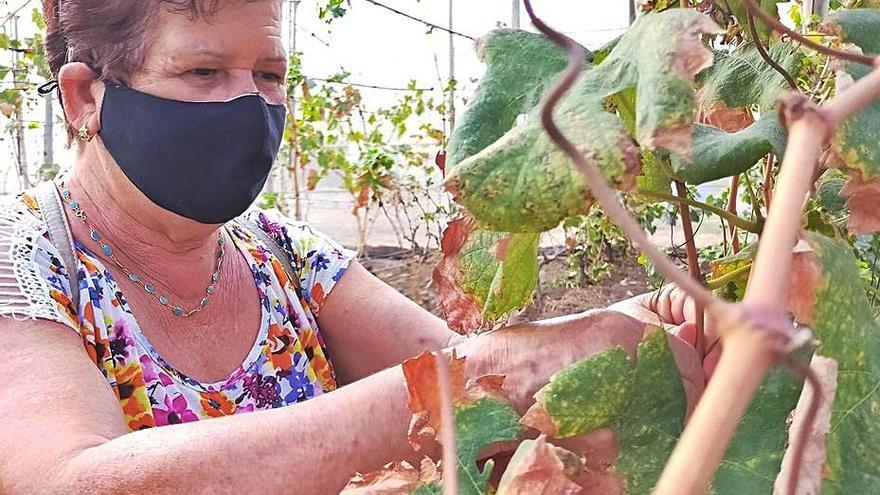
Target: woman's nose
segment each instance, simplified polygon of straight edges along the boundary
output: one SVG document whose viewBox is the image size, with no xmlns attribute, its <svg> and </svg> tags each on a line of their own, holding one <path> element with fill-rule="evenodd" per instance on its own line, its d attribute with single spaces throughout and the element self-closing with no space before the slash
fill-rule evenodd
<svg viewBox="0 0 880 495">
<path fill-rule="evenodd" d="M 230 90 L 233 93 L 229 96 L 233 97 L 248 94 L 255 94 L 259 93 L 253 70 L 233 70 L 229 80 Z"/>
</svg>

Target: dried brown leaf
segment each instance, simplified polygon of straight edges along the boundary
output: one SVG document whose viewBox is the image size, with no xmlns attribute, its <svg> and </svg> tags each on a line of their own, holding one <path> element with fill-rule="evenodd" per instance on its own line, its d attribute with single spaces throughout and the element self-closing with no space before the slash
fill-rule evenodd
<svg viewBox="0 0 880 495">
<path fill-rule="evenodd" d="M 793 415 L 793 419 L 789 434 L 789 446 L 784 456 L 780 473 L 776 480 L 773 494 L 818 495 L 821 491 L 821 487 L 826 458 L 826 437 L 830 428 L 832 408 L 837 388 L 838 365 L 835 360 L 817 355 L 813 356 L 811 367 L 818 376 L 822 386 L 822 399 L 817 417 L 807 441 L 796 490 L 791 492 L 788 482 L 793 463 L 792 454 L 802 430 L 808 426 L 805 422 L 806 411 L 813 396 L 812 387 L 805 387 Z"/>
<path fill-rule="evenodd" d="M 841 191 L 841 195 L 848 198 L 847 203 L 850 213 L 848 228 L 849 232 L 857 235 L 868 234 L 880 230 L 880 179 L 864 181 L 858 171 L 850 173 L 850 179 Z"/>
<path fill-rule="evenodd" d="M 583 469 L 582 460 L 572 452 L 549 444 L 543 435 L 534 441 L 528 440 L 523 442 L 513 457 L 498 486 L 497 495 L 572 495 L 581 493 L 581 487 L 574 483 L 570 478 L 578 475 Z"/>
<path fill-rule="evenodd" d="M 465 333 L 481 326 L 483 319 L 480 305 L 473 295 L 465 293 L 460 286 L 463 275 L 458 263 L 458 258 L 470 235 L 475 230 L 475 223 L 472 217 L 464 217 L 450 222 L 441 242 L 441 250 L 444 256 L 435 268 L 433 275 L 433 280 L 436 286 L 440 304 L 446 315 L 447 322 L 451 328 L 461 333 Z"/>
<path fill-rule="evenodd" d="M 740 131 L 747 128 L 755 122 L 754 118 L 750 110 L 746 108 L 732 108 L 719 101 L 708 104 L 702 102 L 698 105 L 697 112 L 697 121 L 701 123 L 713 126 L 730 133 Z"/>
<path fill-rule="evenodd" d="M 355 475 L 345 488 L 341 491 L 339 495 L 409 495 L 424 485 L 438 483 L 440 479 L 439 470 L 436 464 L 429 458 L 424 458 L 419 469 L 406 462 L 401 462 L 388 464 L 381 470 L 364 475 L 360 474 Z"/>
<path fill-rule="evenodd" d="M 420 356 L 405 361 L 402 366 L 409 394 L 409 407 L 414 416 L 411 423 L 408 438 L 413 447 L 418 449 L 426 439 L 438 437 L 441 431 L 441 400 L 436 355 L 425 351 Z M 465 370 L 465 358 L 458 358 L 453 351 L 449 365 L 449 376 L 452 395 L 452 402 L 454 406 L 473 403 L 480 399 L 490 396 L 503 398 L 503 388 L 504 377 L 499 375 L 487 375 L 474 380 L 467 380 Z"/>
</svg>

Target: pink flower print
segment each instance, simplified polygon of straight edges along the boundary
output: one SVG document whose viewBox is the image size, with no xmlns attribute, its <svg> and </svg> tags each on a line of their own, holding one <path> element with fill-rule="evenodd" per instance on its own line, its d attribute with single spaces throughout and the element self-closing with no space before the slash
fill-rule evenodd
<svg viewBox="0 0 880 495">
<path fill-rule="evenodd" d="M 161 407 L 154 408 L 153 412 L 157 426 L 163 426 L 173 424 L 177 424 L 194 421 L 199 419 L 195 412 L 189 409 L 186 399 L 183 395 L 177 395 L 173 400 L 169 402 L 169 397 L 167 394 L 164 399 L 164 409 Z"/>
<path fill-rule="evenodd" d="M 155 382 L 159 381 L 159 376 L 153 361 L 149 356 L 145 355 L 141 355 L 139 359 L 141 366 L 145 383 L 149 385 Z"/>
</svg>

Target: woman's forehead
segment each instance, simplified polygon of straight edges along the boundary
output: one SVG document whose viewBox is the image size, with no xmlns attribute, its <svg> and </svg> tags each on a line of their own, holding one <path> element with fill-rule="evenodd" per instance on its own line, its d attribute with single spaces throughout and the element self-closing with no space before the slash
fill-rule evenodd
<svg viewBox="0 0 880 495">
<path fill-rule="evenodd" d="M 283 62 L 287 59 L 283 43 L 281 2 L 276 0 L 222 3 L 217 10 L 208 17 L 192 16 L 181 12 L 163 11 L 153 33 L 152 47 L 154 54 L 173 61 L 196 58 L 215 59 L 219 62 L 232 60 L 241 57 L 249 59 L 260 59 L 266 62 Z"/>
</svg>

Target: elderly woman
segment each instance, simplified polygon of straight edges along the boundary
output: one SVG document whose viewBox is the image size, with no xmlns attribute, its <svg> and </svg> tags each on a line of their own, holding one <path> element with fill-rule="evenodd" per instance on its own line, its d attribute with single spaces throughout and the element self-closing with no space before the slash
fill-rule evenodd
<svg viewBox="0 0 880 495">
<path fill-rule="evenodd" d="M 0 343 L 0 490 L 5 494 L 78 493 L 337 493 L 351 474 L 414 455 L 403 434 L 410 417 L 400 362 L 424 350 L 458 346 L 473 374 L 506 373 L 513 403 L 522 411 L 553 372 L 611 343 L 632 344 L 626 334 L 597 343 L 593 329 L 632 327 L 636 320 L 615 311 L 596 312 L 461 340 L 445 324 L 366 272 L 347 250 L 305 225 L 247 210 L 263 186 L 278 149 L 284 122 L 286 58 L 282 40 L 281 0 L 45 0 L 47 54 L 60 89 L 66 119 L 78 151 L 70 175 L 54 184 L 73 243 L 71 266 L 64 262 L 64 240 L 50 234 L 53 215 L 32 190 L 4 203 L 0 223 L 0 283 Z M 660 315 L 675 323 L 684 323 L 682 298 L 665 297 Z"/>
</svg>

